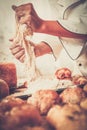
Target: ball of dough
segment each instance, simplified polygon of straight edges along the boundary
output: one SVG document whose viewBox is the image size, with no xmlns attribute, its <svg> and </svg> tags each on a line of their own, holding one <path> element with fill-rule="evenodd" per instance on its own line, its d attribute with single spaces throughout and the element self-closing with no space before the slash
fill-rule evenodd
<svg viewBox="0 0 87 130">
<path fill-rule="evenodd" d="M 28 103 L 33 105 L 39 110 L 41 114 L 47 114 L 47 113 L 51 107 L 55 104 L 58 104 L 60 100 L 59 96 L 56 91 L 50 90 L 38 90 L 40 91 L 36 91 L 32 96 L 33 97 L 30 97 L 27 101 Z"/>
<path fill-rule="evenodd" d="M 74 88 L 67 88 L 62 92 L 60 96 L 62 100 L 63 103 L 71 103 L 75 104 L 76 103 L 80 103 L 80 101 L 86 97 L 86 96 L 82 88 L 76 87 Z"/>
<path fill-rule="evenodd" d="M 73 76 L 72 79 L 73 83 L 77 85 L 85 85 L 87 82 L 87 78 L 83 76 L 77 75 L 75 76 Z"/>
<path fill-rule="evenodd" d="M 24 103 L 25 105 L 25 101 L 19 98 L 16 98 L 7 96 L 7 97 L 3 99 L 0 103 L 0 110 L 3 114 L 4 113 L 11 110 L 12 108 L 23 105 Z"/>
<path fill-rule="evenodd" d="M 33 127 L 36 126 L 40 126 L 42 122 L 42 118 L 39 113 L 37 109 L 33 106 L 28 104 L 23 104 L 25 105 L 18 106 L 11 109 L 11 111 L 7 112 L 5 115 L 6 123 L 5 124 L 5 128 L 12 129 L 18 127 L 22 126 L 20 127 L 22 127 L 26 125 Z"/>
<path fill-rule="evenodd" d="M 56 130 L 86 130 L 87 128 L 87 119 L 85 114 L 79 106 L 80 105 L 67 105 L 61 106 L 55 105 L 54 107 L 50 109 L 47 115 L 47 119 L 50 124 L 56 128 Z"/>
</svg>

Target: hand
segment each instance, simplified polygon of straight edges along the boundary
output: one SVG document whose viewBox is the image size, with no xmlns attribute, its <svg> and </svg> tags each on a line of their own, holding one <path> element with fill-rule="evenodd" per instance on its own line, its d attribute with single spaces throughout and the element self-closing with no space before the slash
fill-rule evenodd
<svg viewBox="0 0 87 130">
<path fill-rule="evenodd" d="M 22 46 L 15 42 L 13 41 L 15 40 L 11 39 L 9 40 L 13 43 L 12 44 L 10 47 L 11 52 L 15 57 L 17 59 L 21 62 L 24 62 L 25 56 L 25 50 Z M 31 45 L 32 46 L 34 47 L 35 56 L 38 57 L 45 54 L 52 53 L 52 51 L 50 47 L 44 42 L 40 42 L 39 44 L 34 44 L 33 42 L 29 42 Z"/>
<path fill-rule="evenodd" d="M 30 18 L 29 19 L 28 22 L 25 23 L 27 24 L 28 26 L 31 26 L 33 30 L 33 31 L 38 32 L 42 26 L 43 20 L 38 16 L 33 6 L 31 3 L 29 4 L 29 9 L 30 9 Z M 29 21 L 30 21 L 30 22 Z M 28 24 L 29 23 L 29 24 Z"/>
<path fill-rule="evenodd" d="M 38 44 L 34 44 L 33 47 L 34 45 L 34 50 L 36 57 L 37 57 L 47 54 L 52 53 L 52 49 L 51 48 L 46 42 L 43 41 Z"/>
<path fill-rule="evenodd" d="M 21 62 L 24 62 L 25 56 L 25 51 L 23 47 L 20 47 L 22 46 L 17 43 L 15 43 L 13 39 L 8 40 L 12 42 L 12 43 L 10 47 L 11 52 L 15 57 L 17 59 Z"/>
<path fill-rule="evenodd" d="M 10 47 L 11 52 L 14 56 L 15 58 L 19 60 L 19 61 L 23 63 L 25 58 L 25 49 L 19 44 L 17 43 L 19 42 L 14 42 L 14 39 L 13 39 L 8 40 L 12 42 L 12 43 Z M 31 46 L 35 47 L 34 48 L 35 56 L 37 57 L 41 55 L 42 55 L 41 52 L 42 45 L 40 44 L 35 45 L 34 43 L 30 42 Z"/>
<path fill-rule="evenodd" d="M 34 9 L 33 5 L 31 4 L 33 3 L 27 3 L 29 4 L 25 4 L 18 6 L 13 5 L 12 8 L 15 12 L 18 23 L 23 24 L 25 24 L 30 27 L 31 26 L 33 30 L 34 31 L 38 31 L 42 25 L 43 20 L 39 17 Z M 22 11 L 25 10 L 24 12 Z"/>
</svg>

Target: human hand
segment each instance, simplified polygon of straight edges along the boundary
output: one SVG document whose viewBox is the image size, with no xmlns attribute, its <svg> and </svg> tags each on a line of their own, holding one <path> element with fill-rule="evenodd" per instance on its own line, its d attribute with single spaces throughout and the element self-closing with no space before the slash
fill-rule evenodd
<svg viewBox="0 0 87 130">
<path fill-rule="evenodd" d="M 20 62 L 24 62 L 25 56 L 25 51 L 23 47 L 16 42 L 14 42 L 14 39 L 10 39 L 8 40 L 12 42 L 12 43 L 9 49 L 10 49 L 12 54 L 13 54 L 15 58 L 19 60 Z"/>
<path fill-rule="evenodd" d="M 17 20 L 17 22 L 21 24 L 26 24 L 29 28 L 31 26 L 33 30 L 34 31 L 38 31 L 40 28 L 42 24 L 42 20 L 43 21 L 37 14 L 32 4 L 33 3 L 27 3 L 29 4 L 25 4 L 18 6 L 13 5 L 12 8 L 15 12 Z"/>
<path fill-rule="evenodd" d="M 18 41 L 17 43 L 14 39 L 10 39 L 8 40 L 12 42 L 12 43 L 10 47 L 10 52 L 11 50 L 12 55 L 15 55 L 13 56 L 21 62 L 24 62 L 25 56 L 25 50 L 19 43 L 18 45 Z M 37 57 L 43 54 L 41 54 L 42 52 L 42 48 L 41 50 L 42 46 L 41 44 L 34 44 L 33 42 L 29 42 L 29 44 L 32 44 L 30 45 L 34 47 L 35 56 Z"/>
<path fill-rule="evenodd" d="M 15 57 L 17 59 L 21 62 L 24 62 L 25 56 L 25 49 L 19 44 L 17 43 L 19 42 L 14 41 L 16 40 L 11 39 L 10 40 L 12 43 L 10 47 L 11 52 Z M 47 54 L 52 52 L 51 48 L 44 42 L 40 42 L 39 44 L 36 44 L 32 42 L 29 42 L 30 45 L 34 47 L 34 52 L 36 57 L 43 56 L 41 55 Z"/>
</svg>

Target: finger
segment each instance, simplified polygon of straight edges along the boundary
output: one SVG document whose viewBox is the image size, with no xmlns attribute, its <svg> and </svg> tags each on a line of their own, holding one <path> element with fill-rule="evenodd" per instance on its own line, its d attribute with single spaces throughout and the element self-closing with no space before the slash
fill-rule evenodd
<svg viewBox="0 0 87 130">
<path fill-rule="evenodd" d="M 24 52 L 23 50 L 19 52 L 14 55 L 16 59 L 21 59 L 19 58 L 26 54 Z"/>
<path fill-rule="evenodd" d="M 16 53 L 20 54 L 20 53 L 24 54 L 25 52 L 24 48 L 17 47 L 17 48 L 12 49 L 11 51 L 13 55 L 18 54 Z"/>
<path fill-rule="evenodd" d="M 23 55 L 19 58 L 20 62 L 22 62 L 23 63 L 25 59 L 25 55 Z"/>
<path fill-rule="evenodd" d="M 13 44 L 10 46 L 10 50 L 15 50 L 13 49 L 18 48 L 19 50 L 23 48 L 24 47 L 22 47 L 18 44 Z"/>
</svg>

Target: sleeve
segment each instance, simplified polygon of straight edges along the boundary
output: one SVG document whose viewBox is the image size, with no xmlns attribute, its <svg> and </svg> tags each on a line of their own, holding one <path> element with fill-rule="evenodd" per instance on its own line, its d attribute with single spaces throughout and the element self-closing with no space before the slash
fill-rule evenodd
<svg viewBox="0 0 87 130">
<path fill-rule="evenodd" d="M 58 19 L 57 21 L 62 27 L 71 32 L 82 34 L 87 34 L 87 23 L 86 23 L 80 20 L 82 19 L 78 18 L 76 22 L 76 19 L 75 21 L 71 20 L 66 20 Z"/>
<path fill-rule="evenodd" d="M 61 51 L 62 47 L 62 44 L 61 46 L 60 41 L 58 37 L 50 35 L 46 35 L 45 39 L 44 37 L 44 42 L 50 46 L 52 50 L 53 54 L 55 58 L 55 60 L 57 60 Z"/>
<path fill-rule="evenodd" d="M 63 18 L 62 19 L 58 19 L 57 17 L 58 22 L 61 26 L 69 31 L 76 33 L 83 34 L 87 34 L 87 0 L 83 1 L 85 2 L 80 1 L 82 2 L 79 1 L 73 4 L 65 9 L 64 13 L 63 14 Z M 76 3 L 79 3 L 77 7 L 76 5 L 75 7 Z M 73 7 L 72 5 L 73 5 L 74 5 Z"/>
<path fill-rule="evenodd" d="M 34 43 L 41 43 L 39 42 L 43 41 L 51 47 L 53 54 L 53 55 L 56 61 L 58 59 L 60 51 L 61 51 L 62 47 L 62 44 L 61 46 L 60 41 L 58 37 L 56 36 L 51 35 L 47 34 L 41 34 L 43 33 L 39 34 L 41 33 L 36 34 L 38 33 L 34 33 L 32 40 Z"/>
</svg>

